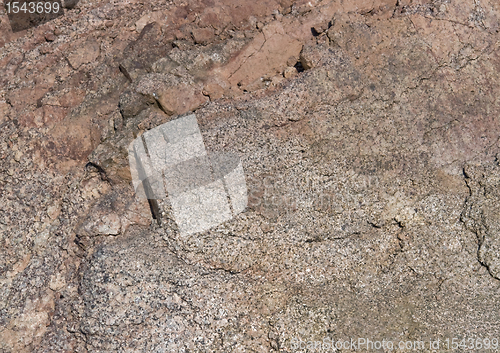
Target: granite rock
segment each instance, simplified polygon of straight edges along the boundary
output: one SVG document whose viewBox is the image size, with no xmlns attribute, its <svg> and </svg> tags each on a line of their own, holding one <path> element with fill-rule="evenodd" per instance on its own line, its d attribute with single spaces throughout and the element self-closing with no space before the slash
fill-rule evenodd
<svg viewBox="0 0 500 353">
<path fill-rule="evenodd" d="M 292 352 L 310 343 L 365 338 L 395 342 L 424 340 L 424 351 L 430 351 L 429 341 L 457 337 L 498 338 L 500 261 L 499 214 L 500 91 L 498 33 L 499 4 L 494 1 L 387 0 L 373 1 L 301 0 L 231 1 L 225 0 L 151 1 L 81 1 L 58 18 L 27 31 L 12 33 L 4 12 L 0 12 L 0 137 L 0 352 Z M 248 208 L 230 220 L 196 235 L 180 235 L 170 203 L 158 199 L 159 217 L 154 220 L 149 203 L 134 194 L 127 153 L 129 144 L 144 132 L 194 111 L 208 152 L 235 153 L 242 162 L 248 190 Z"/>
</svg>

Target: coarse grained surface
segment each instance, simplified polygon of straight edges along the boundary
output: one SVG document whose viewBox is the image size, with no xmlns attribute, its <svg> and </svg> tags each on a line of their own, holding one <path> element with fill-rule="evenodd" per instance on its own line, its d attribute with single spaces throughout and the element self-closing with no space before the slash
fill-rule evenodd
<svg viewBox="0 0 500 353">
<path fill-rule="evenodd" d="M 0 352 L 320 352 L 314 342 L 367 338 L 380 341 L 404 342 L 425 341 L 420 351 L 432 351 L 428 340 L 441 340 L 440 352 L 447 338 L 474 339 L 500 339 L 500 227 L 499 210 L 500 108 L 499 5 L 493 1 L 456 0 L 298 1 L 213 1 L 176 2 L 80 2 L 61 17 L 36 28 L 12 34 L 5 25 L 6 15 L 0 12 L 0 83 L 1 168 L 0 249 Z M 131 141 L 145 131 L 194 110 L 208 151 L 236 153 L 242 159 L 249 195 L 248 208 L 233 219 L 198 235 L 180 236 L 167 204 L 160 202 L 161 226 L 153 220 L 148 203 L 135 197 L 128 168 L 127 147 Z"/>
</svg>

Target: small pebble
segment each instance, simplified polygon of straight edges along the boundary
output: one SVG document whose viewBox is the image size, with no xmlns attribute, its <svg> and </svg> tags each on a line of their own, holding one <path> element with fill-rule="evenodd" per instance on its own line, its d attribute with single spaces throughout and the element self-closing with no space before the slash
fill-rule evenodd
<svg viewBox="0 0 500 353">
<path fill-rule="evenodd" d="M 52 42 L 56 39 L 56 35 L 52 32 L 49 32 L 45 34 L 45 37 L 46 41 L 51 42 Z"/>
</svg>

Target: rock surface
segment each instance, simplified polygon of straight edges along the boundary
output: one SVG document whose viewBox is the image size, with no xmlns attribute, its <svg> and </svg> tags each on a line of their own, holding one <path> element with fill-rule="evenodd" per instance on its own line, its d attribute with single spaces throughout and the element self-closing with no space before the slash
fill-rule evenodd
<svg viewBox="0 0 500 353">
<path fill-rule="evenodd" d="M 365 338 L 376 341 L 400 342 L 424 340 L 424 351 L 431 351 L 429 341 L 453 338 L 500 339 L 500 164 L 500 90 L 499 5 L 496 1 L 386 0 L 367 1 L 313 0 L 240 0 L 136 1 L 80 1 L 60 17 L 34 28 L 12 34 L 3 5 L 0 11 L 0 279 L 0 352 L 273 352 L 316 351 L 306 342 Z M 128 144 L 143 132 L 194 110 L 208 151 L 238 153 L 245 171 L 249 199 L 247 209 L 236 217 L 199 235 L 180 236 L 167 204 L 160 202 L 161 226 L 153 219 L 148 202 L 137 199 L 132 188 L 127 153 Z"/>
</svg>

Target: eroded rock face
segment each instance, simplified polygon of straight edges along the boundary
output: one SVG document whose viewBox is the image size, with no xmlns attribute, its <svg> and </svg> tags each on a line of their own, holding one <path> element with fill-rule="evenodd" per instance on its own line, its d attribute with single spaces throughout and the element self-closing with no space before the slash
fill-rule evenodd
<svg viewBox="0 0 500 353">
<path fill-rule="evenodd" d="M 466 179 L 470 192 L 464 212 L 463 217 L 464 222 L 477 234 L 479 246 L 478 253 L 478 260 L 487 267 L 491 275 L 498 279 L 500 278 L 500 241 L 499 194 L 499 180 L 500 174 L 498 168 L 498 155 L 496 163 L 481 168 L 476 167 L 472 165 L 468 165 L 465 171 L 467 179 Z"/>
<path fill-rule="evenodd" d="M 24 33 L 10 33 L 0 12 L 0 158 L 2 203 L 0 213 L 0 352 L 169 352 L 296 351 L 296 340 L 311 341 L 358 339 L 403 341 L 436 339 L 498 336 L 498 291 L 500 272 L 498 161 L 500 134 L 498 24 L 500 9 L 496 2 L 444 1 L 211 1 L 176 2 L 81 2 L 63 16 Z M 198 235 L 180 236 L 168 203 L 159 202 L 159 220 L 153 220 L 149 203 L 134 196 L 127 154 L 128 145 L 143 132 L 194 110 L 208 151 L 237 153 L 242 161 L 248 188 L 248 209 L 233 219 Z"/>
</svg>

